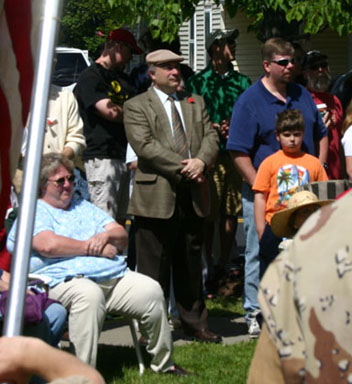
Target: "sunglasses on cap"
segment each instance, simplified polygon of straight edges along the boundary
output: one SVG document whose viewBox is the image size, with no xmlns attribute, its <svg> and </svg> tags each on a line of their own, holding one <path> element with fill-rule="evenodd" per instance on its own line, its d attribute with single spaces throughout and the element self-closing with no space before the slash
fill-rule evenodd
<svg viewBox="0 0 352 384">
<path fill-rule="evenodd" d="M 328 67 L 328 63 L 326 62 L 321 62 L 319 63 L 313 64 L 309 66 L 309 69 L 314 71 L 320 69 L 318 68 L 326 69 Z"/>
<path fill-rule="evenodd" d="M 58 187 L 62 187 L 64 184 L 66 180 L 70 183 L 73 183 L 75 179 L 75 177 L 74 175 L 71 175 L 63 177 L 56 179 L 48 179 L 48 181 L 51 181 L 55 183 Z"/>
<path fill-rule="evenodd" d="M 289 63 L 294 64 L 295 62 L 295 58 L 286 59 L 282 58 L 283 59 L 275 60 L 271 60 L 271 62 L 273 62 L 279 65 L 279 66 L 286 67 Z"/>
</svg>

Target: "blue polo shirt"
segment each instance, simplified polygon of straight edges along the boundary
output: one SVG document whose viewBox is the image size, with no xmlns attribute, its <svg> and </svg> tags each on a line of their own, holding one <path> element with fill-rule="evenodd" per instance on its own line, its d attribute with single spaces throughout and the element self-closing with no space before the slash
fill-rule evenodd
<svg viewBox="0 0 352 384">
<path fill-rule="evenodd" d="M 242 152 L 248 154 L 252 161 L 254 168 L 257 169 L 262 161 L 267 157 L 280 149 L 280 143 L 276 140 L 275 131 L 276 115 L 281 112 L 288 109 L 297 109 L 302 112 L 305 122 L 305 133 L 302 146 L 302 150 L 312 155 L 316 155 L 315 146 L 314 141 L 319 142 L 321 138 L 327 135 L 327 131 L 311 95 L 304 87 L 294 83 L 288 84 L 286 103 L 278 99 L 265 88 L 260 78 L 258 81 L 241 94 L 234 106 L 231 120 L 227 145 L 227 150 Z"/>
</svg>

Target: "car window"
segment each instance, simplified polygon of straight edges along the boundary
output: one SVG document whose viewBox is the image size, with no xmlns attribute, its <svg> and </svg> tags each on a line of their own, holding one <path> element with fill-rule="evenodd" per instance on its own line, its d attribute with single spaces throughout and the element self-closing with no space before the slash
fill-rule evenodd
<svg viewBox="0 0 352 384">
<path fill-rule="evenodd" d="M 54 84 L 60 86 L 67 86 L 73 83 L 76 83 L 81 72 L 88 66 L 81 53 L 57 53 L 57 62 L 54 70 L 53 81 Z"/>
</svg>

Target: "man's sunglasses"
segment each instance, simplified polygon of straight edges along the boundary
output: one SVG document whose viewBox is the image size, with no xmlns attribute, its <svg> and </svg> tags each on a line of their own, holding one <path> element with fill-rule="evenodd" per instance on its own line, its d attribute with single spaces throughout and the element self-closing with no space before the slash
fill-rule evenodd
<svg viewBox="0 0 352 384">
<path fill-rule="evenodd" d="M 294 64 L 295 62 L 295 58 L 286 59 L 282 58 L 283 59 L 275 60 L 270 61 L 273 62 L 279 65 L 279 66 L 286 67 L 289 63 Z"/>
<path fill-rule="evenodd" d="M 328 63 L 326 62 L 320 62 L 322 63 L 317 63 L 309 66 L 309 69 L 315 71 L 319 69 L 319 68 L 326 69 L 328 67 Z"/>
<path fill-rule="evenodd" d="M 75 179 L 75 177 L 74 175 L 70 175 L 68 176 L 62 177 L 58 179 L 48 179 L 48 181 L 51 181 L 55 183 L 59 187 L 63 186 L 66 180 L 70 183 L 73 183 Z"/>
</svg>

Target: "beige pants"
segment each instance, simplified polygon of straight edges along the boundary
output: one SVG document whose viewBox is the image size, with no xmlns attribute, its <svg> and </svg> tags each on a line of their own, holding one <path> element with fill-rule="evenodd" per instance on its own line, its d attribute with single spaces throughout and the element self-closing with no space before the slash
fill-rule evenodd
<svg viewBox="0 0 352 384">
<path fill-rule="evenodd" d="M 74 347 L 76 356 L 86 363 L 95 366 L 96 364 L 98 341 L 106 313 L 118 314 L 137 319 L 139 322 L 141 331 L 148 341 L 147 351 L 152 355 L 151 367 L 152 371 L 165 371 L 172 365 L 171 356 L 173 347 L 171 335 L 168 324 L 164 297 L 160 285 L 154 280 L 144 275 L 129 270 L 123 278 L 101 283 L 96 283 L 86 278 L 75 278 L 70 281 L 59 284 L 50 290 L 49 296 L 61 302 L 69 312 L 69 328 L 70 340 Z"/>
</svg>

